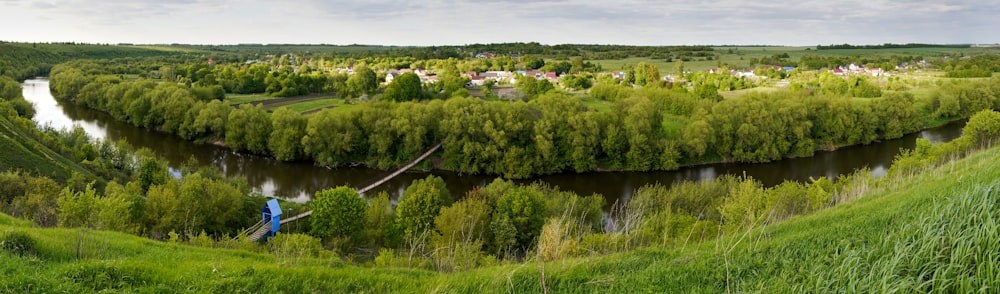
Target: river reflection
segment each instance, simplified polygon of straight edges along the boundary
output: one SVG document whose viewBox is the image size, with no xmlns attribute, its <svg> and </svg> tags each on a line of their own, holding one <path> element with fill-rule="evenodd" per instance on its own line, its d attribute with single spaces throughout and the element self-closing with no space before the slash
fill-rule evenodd
<svg viewBox="0 0 1000 294">
<path fill-rule="evenodd" d="M 308 201 L 314 192 L 337 185 L 364 186 L 391 172 L 361 167 L 345 167 L 333 169 L 317 166 L 308 162 L 282 162 L 270 158 L 233 152 L 225 148 L 209 144 L 195 144 L 175 136 L 149 131 L 116 121 L 106 114 L 74 105 L 57 103 L 50 93 L 48 79 L 25 80 L 23 91 L 25 98 L 35 104 L 37 112 L 35 119 L 39 124 L 59 128 L 80 126 L 93 137 L 127 141 L 134 146 L 148 148 L 165 158 L 174 170 L 192 157 L 200 163 L 218 166 L 227 176 L 244 177 L 255 190 L 263 195 L 279 197 L 298 202 Z M 540 181 L 583 195 L 600 194 L 605 196 L 607 208 L 617 200 L 630 198 L 634 190 L 645 185 L 657 183 L 668 185 L 685 180 L 701 180 L 712 179 L 722 175 L 748 175 L 760 180 L 764 185 L 772 186 L 786 180 L 803 181 L 818 177 L 833 177 L 865 167 L 871 168 L 876 175 L 884 174 L 901 148 L 914 148 L 916 138 L 926 138 L 934 142 L 950 141 L 960 136 L 964 120 L 896 139 L 863 146 L 846 147 L 830 152 L 818 152 L 813 157 L 789 159 L 762 164 L 714 164 L 683 168 L 677 171 L 655 172 L 598 172 L 557 174 L 516 181 L 522 183 Z M 396 199 L 411 181 L 432 174 L 442 177 L 453 195 L 461 195 L 475 187 L 489 184 L 495 176 L 460 174 L 446 171 L 406 172 L 368 193 L 372 195 L 385 190 Z"/>
</svg>

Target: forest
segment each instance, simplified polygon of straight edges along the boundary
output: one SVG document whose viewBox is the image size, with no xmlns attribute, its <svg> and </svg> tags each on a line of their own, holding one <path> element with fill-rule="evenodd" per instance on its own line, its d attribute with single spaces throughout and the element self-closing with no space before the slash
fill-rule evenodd
<svg viewBox="0 0 1000 294">
<path fill-rule="evenodd" d="M 724 99 L 717 93 L 753 87 L 748 81 L 720 74 L 693 73 L 685 76 L 689 87 L 660 82 L 656 68 L 641 64 L 631 71 L 636 78 L 620 81 L 599 76 L 588 95 L 547 86 L 519 83 L 525 99 L 513 101 L 469 98 L 458 68 L 470 65 L 452 60 L 418 62 L 442 67 L 440 82 L 422 86 L 409 96 L 384 99 L 375 72 L 362 65 L 351 75 L 310 70 L 312 63 L 290 57 L 280 59 L 302 65 L 296 73 L 279 61 L 270 72 L 266 64 L 231 66 L 185 63 L 174 66 L 158 62 L 138 62 L 125 68 L 113 61 L 81 61 L 62 64 L 52 69 L 51 84 L 54 95 L 59 99 L 103 111 L 124 122 L 201 142 L 221 142 L 234 150 L 272 156 L 285 161 L 306 160 L 329 166 L 363 163 L 376 168 L 394 168 L 438 142 L 444 143 L 440 168 L 467 173 L 488 173 L 515 179 L 554 173 L 605 170 L 649 171 L 674 169 L 684 165 L 712 162 L 766 162 L 789 157 L 811 156 L 815 151 L 891 139 L 987 109 L 998 109 L 998 87 L 994 80 L 946 80 L 918 99 L 902 81 L 879 85 L 872 78 L 857 75 L 845 79 L 830 73 L 804 72 L 792 77 L 789 89 L 767 92 L 750 92 L 735 99 Z M 233 108 L 223 100 L 224 94 L 263 91 L 275 96 L 328 93 L 345 97 L 366 97 L 344 110 L 327 110 L 305 115 L 287 110 L 268 111 L 248 103 Z M 151 78 L 164 75 L 166 71 L 176 73 L 178 83 L 164 83 Z M 595 100 L 609 106 L 601 111 L 587 106 Z M 385 96 L 394 97 L 403 90 L 386 90 Z"/>
</svg>

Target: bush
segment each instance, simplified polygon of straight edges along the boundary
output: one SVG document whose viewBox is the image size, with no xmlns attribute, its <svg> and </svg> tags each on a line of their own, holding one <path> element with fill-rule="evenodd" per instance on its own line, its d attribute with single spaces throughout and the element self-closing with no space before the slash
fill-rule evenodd
<svg viewBox="0 0 1000 294">
<path fill-rule="evenodd" d="M 25 232 L 16 231 L 14 232 L 7 232 L 0 236 L 0 249 L 22 257 L 27 256 L 33 256 L 37 254 L 37 248 L 35 240 Z"/>
</svg>

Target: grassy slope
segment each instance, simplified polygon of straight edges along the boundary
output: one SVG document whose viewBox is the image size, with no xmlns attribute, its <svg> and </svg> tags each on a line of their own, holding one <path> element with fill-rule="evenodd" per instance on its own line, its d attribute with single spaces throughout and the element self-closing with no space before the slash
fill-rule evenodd
<svg viewBox="0 0 1000 294">
<path fill-rule="evenodd" d="M 941 257 L 927 262 L 910 261 L 911 247 L 952 248 L 951 244 L 996 239 L 994 235 L 964 228 L 937 239 L 933 229 L 966 213 L 948 213 L 952 204 L 966 202 L 991 209 L 985 215 L 996 215 L 998 197 L 985 197 L 980 186 L 992 184 L 995 192 L 1000 186 L 996 182 L 1000 172 L 1000 147 L 907 179 L 890 181 L 870 189 L 864 197 L 812 215 L 797 218 L 745 234 L 679 248 L 650 248 L 612 255 L 569 259 L 545 264 L 546 288 L 560 292 L 719 292 L 727 290 L 775 292 L 828 291 L 876 291 L 890 289 L 905 290 L 923 280 L 946 281 L 947 275 L 920 278 L 927 268 L 969 268 L 942 263 Z M 14 231 L 25 232 L 39 243 L 35 257 L 15 258 L 10 252 L 0 252 L 0 271 L 6 275 L 0 282 L 0 292 L 19 292 L 44 290 L 75 292 L 108 289 L 148 292 L 168 291 L 221 292 L 257 291 L 322 292 L 509 292 L 520 293 L 541 292 L 541 264 L 535 262 L 484 268 L 461 273 L 443 274 L 411 269 L 374 269 L 351 266 L 334 259 L 290 259 L 235 250 L 208 249 L 162 243 L 115 232 L 66 229 L 40 229 L 0 215 L 0 236 Z M 996 253 L 987 253 L 994 258 L 978 263 L 977 274 L 998 273 Z M 971 217 L 969 222 L 997 223 L 991 219 L 982 220 Z M 1000 276 L 996 276 L 985 283 L 998 283 Z M 82 245 L 79 259 L 76 252 L 78 241 Z"/>
<path fill-rule="evenodd" d="M 862 256 L 872 248 L 894 247 L 914 239 L 928 239 L 917 229 L 926 224 L 927 216 L 940 205 L 963 201 L 967 198 L 984 199 L 982 192 L 972 190 L 978 185 L 992 184 L 994 192 L 1000 188 L 996 181 L 1000 173 L 1000 166 L 992 164 L 1000 159 L 1000 149 L 994 149 L 904 181 L 898 181 L 872 190 L 863 198 L 812 215 L 801 217 L 741 236 L 730 237 L 681 249 L 645 249 L 612 256 L 564 261 L 546 265 L 547 284 L 550 290 L 573 292 L 660 292 L 667 293 L 693 291 L 723 292 L 729 290 L 775 292 L 798 292 L 818 289 L 822 292 L 849 290 L 851 281 L 825 276 L 821 273 L 843 271 L 843 265 L 851 263 L 850 257 Z M 533 264 L 529 266 L 486 269 L 444 278 L 440 282 L 450 288 L 468 291 L 491 289 L 507 289 L 511 292 L 540 292 L 539 265 Z M 861 277 L 879 277 L 880 265 L 888 264 L 912 252 L 887 250 L 891 254 L 870 256 L 856 269 Z M 901 266 L 893 269 L 904 273 L 885 277 L 894 282 L 910 279 L 918 270 Z M 879 284 L 874 282 L 864 286 L 879 293 L 878 287 L 895 288 L 895 283 Z M 995 268 L 1000 261 L 995 258 L 981 263 Z M 939 239 L 942 248 L 955 240 Z M 509 284 L 505 278 L 514 274 L 514 284 Z M 1000 275 L 995 277 L 990 283 L 1000 283 Z M 932 262 L 924 267 L 935 267 Z"/>
<path fill-rule="evenodd" d="M 45 146 L 21 131 L 22 130 L 6 118 L 0 117 L 0 151 L 0 170 L 20 170 L 41 176 L 47 176 L 58 181 L 63 182 L 71 176 L 74 171 L 85 175 L 89 178 L 95 178 L 91 173 L 77 164 Z"/>
</svg>

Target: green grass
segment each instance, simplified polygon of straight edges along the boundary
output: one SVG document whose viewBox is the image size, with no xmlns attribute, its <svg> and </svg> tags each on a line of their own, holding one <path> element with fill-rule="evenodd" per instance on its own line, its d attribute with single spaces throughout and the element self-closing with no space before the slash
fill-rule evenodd
<svg viewBox="0 0 1000 294">
<path fill-rule="evenodd" d="M 276 99 L 276 97 L 273 97 L 266 94 L 227 94 L 226 99 L 230 105 L 236 105 L 269 100 Z"/>
<path fill-rule="evenodd" d="M 588 108 L 596 111 L 601 112 L 609 111 L 613 103 L 608 101 L 599 100 L 594 98 L 586 97 L 582 99 L 583 105 Z"/>
<path fill-rule="evenodd" d="M 323 99 L 306 101 L 302 102 L 285 105 L 282 106 L 287 107 L 291 110 L 298 112 L 303 112 L 311 110 L 320 109 L 329 107 L 333 106 L 338 107 L 342 107 L 347 106 L 342 99 L 330 98 L 328 99 Z"/>
<path fill-rule="evenodd" d="M 97 178 L 92 173 L 69 159 L 50 149 L 27 134 L 16 125 L 4 117 L 0 117 L 0 151 L 0 171 L 9 171 L 20 170 L 38 176 L 47 176 L 60 182 L 64 182 L 71 177 L 74 172 L 80 173 L 89 179 Z"/>
<path fill-rule="evenodd" d="M 803 292 L 969 292 L 983 287 L 988 293 L 1000 286 L 997 252 L 1000 252 L 1000 226 L 997 221 L 1000 203 L 1000 147 L 911 176 L 883 176 L 870 185 L 859 198 L 819 212 L 712 241 L 671 248 L 648 248 L 610 255 L 574 258 L 545 263 L 532 262 L 494 266 L 456 273 L 437 273 L 413 269 L 356 267 L 332 258 L 291 258 L 239 250 L 199 248 L 153 241 L 120 233 L 77 229 L 43 229 L 0 215 L 0 239 L 24 234 L 36 244 L 31 254 L 18 255 L 9 250 L 0 251 L 0 270 L 6 274 L 0 281 L 0 292 L 264 292 L 354 292 L 543 293 L 543 266 L 545 288 L 554 292 L 599 292 L 603 293 L 750 292 L 776 293 Z"/>
</svg>

